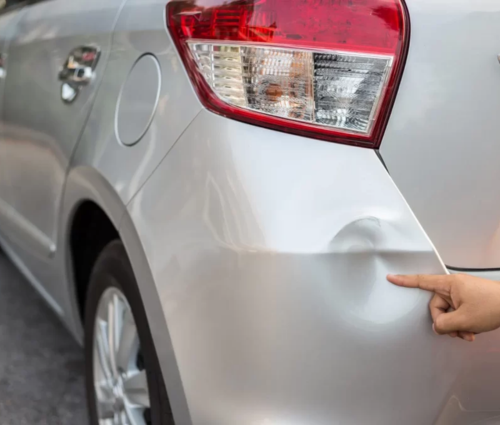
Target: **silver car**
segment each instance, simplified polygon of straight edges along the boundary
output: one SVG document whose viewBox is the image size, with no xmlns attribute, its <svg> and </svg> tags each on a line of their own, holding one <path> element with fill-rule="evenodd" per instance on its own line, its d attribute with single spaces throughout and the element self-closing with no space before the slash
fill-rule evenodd
<svg viewBox="0 0 500 425">
<path fill-rule="evenodd" d="M 500 4 L 499 0 L 118 0 L 0 0 L 0 244 L 85 349 L 89 408 L 92 425 L 403 425 L 500 424 L 500 334 L 483 335 L 473 344 L 433 334 L 427 306 L 430 294 L 399 288 L 386 282 L 386 273 L 471 273 L 500 280 L 500 137 Z"/>
</svg>

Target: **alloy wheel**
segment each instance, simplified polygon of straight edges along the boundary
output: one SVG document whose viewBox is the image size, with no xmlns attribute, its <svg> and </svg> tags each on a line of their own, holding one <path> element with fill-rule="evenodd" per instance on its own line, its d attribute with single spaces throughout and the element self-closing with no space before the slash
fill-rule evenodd
<svg viewBox="0 0 500 425">
<path fill-rule="evenodd" d="M 123 293 L 118 288 L 110 287 L 103 293 L 99 302 L 94 327 L 93 358 L 93 374 L 99 425 L 148 425 L 150 421 L 150 401 L 147 378 L 135 321 L 130 307 Z"/>
</svg>

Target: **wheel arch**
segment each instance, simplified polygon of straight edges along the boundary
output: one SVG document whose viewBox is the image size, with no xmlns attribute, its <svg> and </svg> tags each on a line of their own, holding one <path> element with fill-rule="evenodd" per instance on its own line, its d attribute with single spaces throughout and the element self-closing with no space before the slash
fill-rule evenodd
<svg viewBox="0 0 500 425">
<path fill-rule="evenodd" d="M 83 307 L 81 296 L 84 289 L 82 279 L 91 272 L 87 270 L 82 274 L 81 265 L 75 265 L 75 239 L 79 232 L 85 231 L 81 227 L 87 228 L 92 224 L 87 222 L 90 217 L 98 215 L 107 223 L 102 228 L 106 228 L 106 235 L 110 235 L 114 238 L 122 239 L 119 232 L 120 223 L 126 207 L 115 190 L 103 176 L 96 169 L 85 166 L 80 166 L 72 169 L 67 177 L 61 214 L 60 230 L 58 240 L 58 245 L 65 274 L 65 278 L 68 283 L 67 287 L 69 302 L 69 310 L 68 314 L 71 318 L 72 326 L 75 336 L 80 343 L 83 341 L 83 329 L 81 312 Z M 101 246 L 105 241 L 103 237 L 100 241 Z M 93 264 L 87 265 L 90 269 Z"/>
<path fill-rule="evenodd" d="M 65 190 L 62 214 L 62 230 L 59 239 L 60 246 L 64 246 L 66 268 L 65 266 L 71 301 L 72 318 L 77 339 L 83 342 L 83 329 L 81 317 L 79 312 L 78 295 L 72 260 L 71 242 L 72 228 L 78 224 L 78 215 L 86 205 L 91 205 L 102 212 L 116 231 L 116 235 L 123 243 L 132 266 L 146 311 L 147 317 L 170 401 L 171 408 L 175 418 L 175 423 L 188 425 L 192 422 L 178 366 L 165 316 L 153 276 L 139 235 L 125 205 L 113 187 L 96 169 L 85 166 L 73 168 L 68 176 Z"/>
</svg>

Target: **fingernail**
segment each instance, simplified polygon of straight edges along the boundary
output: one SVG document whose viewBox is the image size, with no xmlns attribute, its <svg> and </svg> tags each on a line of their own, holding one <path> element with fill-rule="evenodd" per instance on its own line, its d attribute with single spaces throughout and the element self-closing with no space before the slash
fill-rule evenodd
<svg viewBox="0 0 500 425">
<path fill-rule="evenodd" d="M 440 334 L 436 331 L 435 324 L 433 323 L 432 325 L 432 329 L 435 334 L 438 335 Z"/>
</svg>

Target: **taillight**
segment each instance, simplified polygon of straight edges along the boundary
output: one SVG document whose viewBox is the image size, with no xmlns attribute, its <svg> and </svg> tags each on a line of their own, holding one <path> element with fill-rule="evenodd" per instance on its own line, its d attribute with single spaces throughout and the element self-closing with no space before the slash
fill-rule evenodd
<svg viewBox="0 0 500 425">
<path fill-rule="evenodd" d="M 380 143 L 392 105 L 401 74 L 408 41 L 408 18 L 401 0 L 175 0 L 167 5 L 167 18 L 169 29 L 202 102 L 210 110 L 227 117 L 257 125 L 327 140 L 377 148 Z"/>
</svg>

